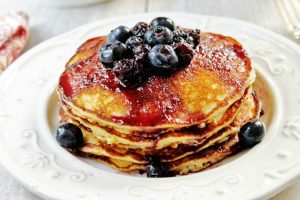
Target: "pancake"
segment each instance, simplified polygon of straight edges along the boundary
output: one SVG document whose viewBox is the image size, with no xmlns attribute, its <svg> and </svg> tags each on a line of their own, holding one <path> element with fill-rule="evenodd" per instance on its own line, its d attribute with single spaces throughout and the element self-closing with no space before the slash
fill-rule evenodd
<svg viewBox="0 0 300 200">
<path fill-rule="evenodd" d="M 243 103 L 231 124 L 218 131 L 217 133 L 207 133 L 205 138 L 203 139 L 201 143 L 191 145 L 181 144 L 175 148 L 167 147 L 163 149 L 157 149 L 155 152 L 152 148 L 152 153 L 160 157 L 162 162 L 173 162 L 180 159 L 196 153 L 201 151 L 207 148 L 224 142 L 235 135 L 239 131 L 239 127 L 246 122 L 259 117 L 260 110 L 261 110 L 259 101 L 250 93 L 247 93 L 247 98 L 243 102 Z M 102 141 L 97 140 L 97 138 L 93 136 L 93 132 L 90 132 L 79 123 L 75 121 L 71 121 L 78 126 L 83 130 L 85 138 L 85 145 L 79 150 L 90 155 L 96 155 L 102 157 L 108 157 L 118 161 L 119 163 L 126 162 L 131 163 L 131 168 L 135 162 L 135 164 L 145 164 L 148 162 L 147 157 L 150 152 L 143 149 L 143 151 L 139 151 L 135 150 L 133 151 L 128 148 L 120 148 L 120 145 L 110 145 Z M 92 157 L 98 160 L 100 159 L 96 157 Z M 73 119 L 68 119 L 69 122 Z M 126 171 L 130 171 L 127 168 Z"/>
<path fill-rule="evenodd" d="M 218 122 L 219 123 L 214 123 L 208 124 L 204 127 L 191 127 L 187 129 L 182 129 L 176 130 L 151 133 L 152 138 L 146 137 L 141 137 L 144 136 L 140 133 L 123 134 L 111 129 L 101 126 L 101 124 L 93 124 L 82 118 L 73 114 L 70 109 L 65 108 L 66 112 L 63 114 L 73 120 L 78 124 L 85 127 L 91 131 L 93 136 L 99 140 L 108 144 L 114 144 L 128 148 L 140 149 L 151 148 L 160 149 L 169 146 L 179 144 L 187 144 L 191 143 L 195 145 L 205 137 L 209 136 L 221 129 L 225 126 L 230 124 L 234 120 L 235 116 L 240 108 L 245 99 L 249 98 L 251 92 L 251 88 L 248 88 L 244 96 L 239 100 L 232 105 Z"/>
<path fill-rule="evenodd" d="M 61 123 L 71 122 L 80 128 L 83 134 L 83 146 L 76 151 L 77 155 L 87 157 L 106 164 L 120 171 L 130 173 L 145 172 L 149 163 L 149 158 L 158 157 L 160 162 L 172 173 L 182 175 L 202 170 L 240 150 L 238 134 L 241 127 L 247 122 L 259 118 L 261 110 L 260 102 L 255 96 L 252 90 L 252 85 L 255 80 L 255 72 L 241 44 L 233 38 L 213 33 L 200 33 L 201 44 L 196 48 L 194 56 L 190 64 L 169 76 L 152 76 L 147 81 L 135 88 L 125 88 L 119 84 L 113 71 L 104 67 L 98 56 L 99 47 L 106 43 L 105 37 L 92 38 L 79 47 L 76 53 L 68 62 L 59 80 L 58 91 L 60 102 L 60 113 Z"/>
<path fill-rule="evenodd" d="M 118 83 L 113 72 L 105 68 L 98 58 L 98 49 L 105 41 L 104 37 L 95 38 L 88 41 L 79 48 L 75 56 L 69 61 L 66 69 L 60 78 L 58 91 L 62 103 L 66 104 L 77 115 L 90 120 L 90 122 L 99 122 L 104 125 L 118 129 L 124 133 L 133 131 L 151 131 L 159 129 L 176 128 L 187 127 L 205 122 L 214 122 L 221 118 L 224 113 L 232 104 L 243 96 L 245 89 L 249 87 L 253 82 L 255 78 L 255 73 L 251 65 L 250 60 L 246 55 L 240 43 L 232 38 L 210 33 L 201 33 L 201 45 L 197 50 L 196 54 L 189 66 L 169 77 L 159 77 L 153 76 L 144 84 L 137 88 L 131 89 L 124 89 Z"/>
<path fill-rule="evenodd" d="M 238 134 L 233 134 L 230 138 L 226 140 L 222 143 L 211 146 L 199 152 L 183 158 L 177 161 L 164 163 L 167 169 L 172 172 L 179 175 L 185 175 L 192 172 L 198 172 L 211 166 L 216 163 L 233 154 L 238 152 L 240 149 L 238 141 Z M 116 170 L 128 173 L 142 173 L 146 171 L 146 165 L 141 163 L 136 163 L 124 160 L 121 160 L 109 157 L 96 155 L 94 154 L 90 154 L 82 152 L 78 152 L 77 155 L 90 158 L 98 162 L 101 162 L 105 164 L 110 166 Z"/>
<path fill-rule="evenodd" d="M 260 113 L 260 106 L 256 100 L 252 101 L 256 105 L 254 109 L 252 107 L 252 114 L 247 116 L 247 107 L 249 110 L 250 107 L 246 105 L 238 115 L 234 123 L 235 127 L 234 126 L 230 126 L 223 130 L 221 135 L 224 137 L 217 142 L 213 142 L 212 140 L 208 140 L 213 144 L 208 143 L 198 150 L 182 158 L 173 161 L 161 160 L 165 162 L 168 169 L 176 174 L 184 175 L 193 172 L 197 172 L 202 170 L 218 162 L 228 156 L 238 152 L 241 149 L 238 142 L 239 140 L 238 136 L 239 126 L 247 121 L 254 119 L 259 117 Z M 131 173 L 135 173 L 139 171 L 145 171 L 146 165 L 145 163 L 139 163 L 131 162 L 127 160 L 118 159 L 111 157 L 102 156 L 91 153 L 84 153 L 82 152 L 78 154 L 82 156 L 88 157 L 97 161 L 102 162 L 120 171 Z M 250 102 L 247 103 L 249 106 Z"/>
</svg>

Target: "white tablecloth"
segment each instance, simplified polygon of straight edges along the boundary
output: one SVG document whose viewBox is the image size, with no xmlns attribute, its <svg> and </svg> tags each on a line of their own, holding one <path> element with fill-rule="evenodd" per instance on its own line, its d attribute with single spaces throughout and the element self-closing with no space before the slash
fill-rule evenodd
<svg viewBox="0 0 300 200">
<path fill-rule="evenodd" d="M 272 30 L 285 36 L 289 37 L 275 3 L 275 0 L 197 0 L 113 0 L 89 6 L 81 7 L 67 7 L 61 8 L 45 6 L 41 5 L 43 0 L 0 0 L 0 11 L 17 10 L 23 10 L 29 14 L 31 27 L 31 34 L 27 50 L 47 39 L 70 30 L 78 26 L 94 21 L 122 15 L 143 13 L 144 12 L 167 11 L 174 11 L 223 16 L 232 17 L 248 21 Z M 18 183 L 0 166 L 0 200 L 36 200 L 40 199 L 25 189 Z M 296 200 L 300 199 L 300 180 L 271 200 Z"/>
</svg>

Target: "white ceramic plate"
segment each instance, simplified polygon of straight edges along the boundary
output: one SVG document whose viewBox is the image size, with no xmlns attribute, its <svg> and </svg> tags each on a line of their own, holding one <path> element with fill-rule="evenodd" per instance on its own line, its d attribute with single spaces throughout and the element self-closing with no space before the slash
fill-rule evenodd
<svg viewBox="0 0 300 200">
<path fill-rule="evenodd" d="M 101 21 L 87 25 L 38 45 L 18 59 L 0 78 L 0 157 L 2 165 L 28 188 L 43 197 L 53 199 L 103 199 L 158 200 L 237 199 L 246 199 L 267 198 L 279 192 L 300 175 L 300 83 L 299 79 L 300 47 L 283 37 L 262 28 L 237 20 L 224 18 L 174 13 L 156 13 Z M 259 96 L 263 101 L 265 113 L 264 118 L 268 128 L 267 134 L 262 143 L 229 159 L 211 169 L 181 177 L 149 179 L 139 176 L 132 176 L 118 173 L 103 165 L 88 160 L 77 158 L 59 146 L 53 136 L 57 122 L 57 100 L 55 89 L 60 74 L 63 70 L 66 62 L 74 53 L 77 47 L 85 40 L 94 36 L 107 34 L 110 30 L 119 25 L 133 26 L 138 21 L 149 21 L 158 15 L 171 17 L 179 25 L 192 28 L 199 28 L 203 31 L 211 31 L 233 36 L 243 43 L 249 54 L 257 71 L 258 77 L 255 87 Z"/>
</svg>

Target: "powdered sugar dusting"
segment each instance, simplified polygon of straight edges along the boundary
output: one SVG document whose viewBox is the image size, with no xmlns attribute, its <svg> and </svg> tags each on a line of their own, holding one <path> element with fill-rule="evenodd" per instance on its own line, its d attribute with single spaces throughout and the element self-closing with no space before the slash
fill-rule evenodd
<svg viewBox="0 0 300 200">
<path fill-rule="evenodd" d="M 239 86 L 243 86 L 243 82 L 245 81 L 242 77 L 248 77 L 251 68 L 250 61 L 241 45 L 233 39 L 229 38 L 219 35 L 214 34 L 210 34 L 210 36 L 204 38 L 201 42 L 200 48 L 198 50 L 199 53 L 197 58 L 195 58 L 194 62 L 198 62 L 201 66 L 208 70 L 216 72 L 219 76 L 224 84 Z"/>
</svg>

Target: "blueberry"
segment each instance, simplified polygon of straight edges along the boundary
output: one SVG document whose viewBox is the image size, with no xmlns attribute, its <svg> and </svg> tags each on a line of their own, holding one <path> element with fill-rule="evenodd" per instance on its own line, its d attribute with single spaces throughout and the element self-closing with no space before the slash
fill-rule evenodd
<svg viewBox="0 0 300 200">
<path fill-rule="evenodd" d="M 67 123 L 60 125 L 57 130 L 56 139 L 61 146 L 70 149 L 76 149 L 82 146 L 83 146 L 83 134 L 80 128 L 75 125 L 71 123 Z"/>
<path fill-rule="evenodd" d="M 262 141 L 262 139 L 265 133 L 265 127 L 264 123 L 260 120 L 256 120 L 252 122 L 248 122 L 242 126 L 239 132 L 239 143 L 240 143 L 242 147 L 251 147 L 257 144 Z"/>
<path fill-rule="evenodd" d="M 141 45 L 135 46 L 132 50 L 134 57 L 137 61 L 140 61 L 143 65 L 146 64 L 147 64 L 148 58 L 148 54 L 150 50 L 151 49 L 149 45 L 145 44 L 143 44 Z"/>
<path fill-rule="evenodd" d="M 200 42 L 200 35 L 201 31 L 198 29 L 194 29 L 196 30 L 193 30 L 189 32 L 189 37 L 190 35 L 193 39 L 194 47 L 195 49 L 196 47 Z"/>
<path fill-rule="evenodd" d="M 140 22 L 136 24 L 131 30 L 133 34 L 134 35 L 139 37 L 143 37 L 148 30 L 149 28 L 148 24 L 144 22 Z"/>
<path fill-rule="evenodd" d="M 148 55 L 148 58 L 150 62 L 150 64 L 156 68 L 161 69 L 165 69 L 170 70 L 178 64 L 178 58 L 174 50 L 170 45 L 166 45 L 158 44 L 152 48 Z"/>
<path fill-rule="evenodd" d="M 148 177 L 152 177 L 150 178 L 155 177 L 163 177 L 163 171 L 162 173 L 161 168 L 156 166 L 152 164 L 148 164 L 146 167 L 147 178 Z"/>
<path fill-rule="evenodd" d="M 161 162 L 160 162 L 159 158 L 155 157 L 149 157 L 149 162 L 146 166 L 146 171 L 147 177 L 151 177 L 149 178 L 156 177 L 170 177 L 175 175 L 175 174 L 168 170 L 165 164 Z"/>
<path fill-rule="evenodd" d="M 193 39 L 194 41 L 193 37 L 191 37 L 188 33 L 183 30 L 177 30 L 173 31 L 173 40 L 175 43 L 184 42 L 193 46 Z"/>
<path fill-rule="evenodd" d="M 183 42 L 179 42 L 174 45 L 174 49 L 178 57 L 179 62 L 178 65 L 181 66 L 185 66 L 189 65 L 191 61 L 193 58 L 194 52 L 191 46 Z"/>
<path fill-rule="evenodd" d="M 154 26 L 156 27 L 151 27 L 146 33 L 144 37 L 144 41 L 145 43 L 151 45 L 149 46 L 154 46 L 158 44 L 171 44 L 173 41 L 173 36 L 172 32 L 168 28 L 160 26 Z"/>
<path fill-rule="evenodd" d="M 172 31 L 175 29 L 175 24 L 173 20 L 169 18 L 163 17 L 158 17 L 154 19 L 150 22 L 150 26 L 161 26 L 166 27 Z"/>
<path fill-rule="evenodd" d="M 126 45 L 118 41 L 111 44 L 107 44 L 101 47 L 100 50 L 100 59 L 103 63 L 108 64 L 113 63 L 113 62 L 121 59 L 127 56 L 127 50 Z"/>
<path fill-rule="evenodd" d="M 114 63 L 114 66 L 113 71 L 114 71 L 117 78 L 122 86 L 127 87 L 134 87 L 141 83 L 142 81 L 143 76 L 142 75 L 143 69 L 142 71 L 143 66 L 142 64 L 134 59 L 123 59 Z"/>
<path fill-rule="evenodd" d="M 188 44 L 194 48 L 199 44 L 200 40 L 200 35 L 199 37 L 200 31 L 197 29 L 193 30 L 177 30 L 173 31 L 173 40 L 175 43 L 184 42 Z"/>
<path fill-rule="evenodd" d="M 129 49 L 132 49 L 136 46 L 138 46 L 142 44 L 143 42 L 142 38 L 136 36 L 132 36 L 128 38 L 125 44 L 127 45 L 125 46 Z"/>
<path fill-rule="evenodd" d="M 124 43 L 132 34 L 131 30 L 127 27 L 123 26 L 120 26 L 118 27 L 113 30 L 112 30 L 108 36 L 108 40 L 111 44 L 112 43 L 116 41 L 119 41 Z"/>
</svg>

